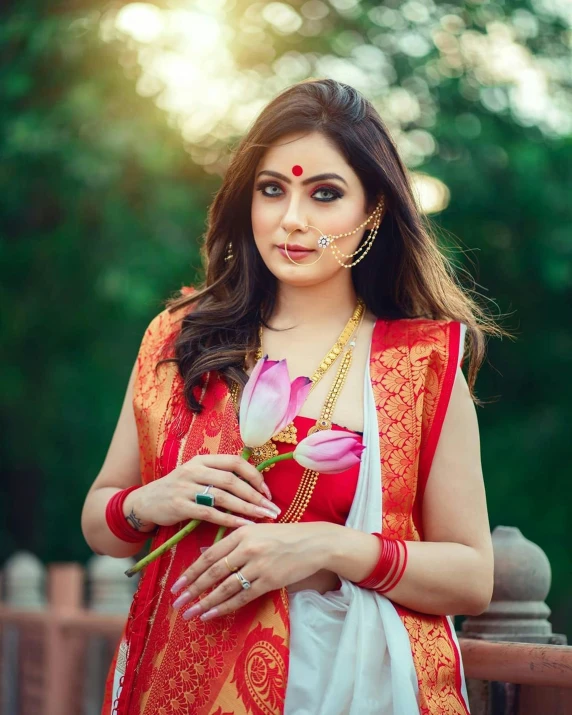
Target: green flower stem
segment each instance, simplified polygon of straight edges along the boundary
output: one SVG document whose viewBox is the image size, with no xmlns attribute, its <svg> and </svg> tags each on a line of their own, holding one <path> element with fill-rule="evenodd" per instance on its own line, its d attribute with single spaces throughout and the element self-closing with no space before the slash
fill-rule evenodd
<svg viewBox="0 0 572 715">
<path fill-rule="evenodd" d="M 151 552 L 126 571 L 125 574 L 130 577 L 142 570 L 146 566 L 162 555 L 195 529 L 201 522 L 195 519 L 189 522 L 187 525 L 159 547 Z M 257 470 L 261 471 L 272 464 L 289 459 L 293 458 L 294 452 L 291 452 L 275 456 L 268 459 L 256 466 Z M 215 537 L 214 544 L 222 539 L 227 529 L 227 526 L 220 526 Z M 244 447 L 241 453 L 241 457 L 248 460 L 253 450 L 248 447 Z M 230 513 L 228 509 L 226 513 Z"/>
<path fill-rule="evenodd" d="M 279 461 L 284 461 L 285 459 L 289 459 L 293 458 L 293 452 L 292 452 L 281 455 L 275 456 L 266 460 L 261 463 L 256 467 L 258 471 L 262 471 L 266 467 Z M 213 543 L 215 544 L 222 539 L 228 527 L 224 526 L 220 526 L 218 530 Z M 230 513 L 228 509 L 226 513 Z"/>
<path fill-rule="evenodd" d="M 194 519 L 159 547 L 151 552 L 126 571 L 125 573 L 129 578 L 141 570 L 147 565 L 159 557 L 180 541 L 185 536 L 193 531 L 201 522 L 199 519 Z"/>
<path fill-rule="evenodd" d="M 294 455 L 294 452 L 286 453 L 272 457 L 266 460 L 259 464 L 256 468 L 261 471 L 268 466 L 275 463 L 286 460 L 293 459 Z"/>
</svg>

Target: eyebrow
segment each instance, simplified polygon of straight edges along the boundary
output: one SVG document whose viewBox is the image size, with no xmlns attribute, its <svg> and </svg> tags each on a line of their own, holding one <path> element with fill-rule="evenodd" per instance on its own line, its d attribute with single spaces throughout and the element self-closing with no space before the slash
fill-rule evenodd
<svg viewBox="0 0 572 715">
<path fill-rule="evenodd" d="M 318 181 L 333 179 L 341 180 L 347 187 L 348 185 L 345 179 L 336 173 L 323 173 L 303 180 L 301 185 L 306 185 Z M 281 173 L 269 170 L 261 170 L 257 176 L 257 178 L 264 174 L 266 174 L 282 180 L 289 184 L 292 183 L 291 179 L 282 174 Z"/>
</svg>

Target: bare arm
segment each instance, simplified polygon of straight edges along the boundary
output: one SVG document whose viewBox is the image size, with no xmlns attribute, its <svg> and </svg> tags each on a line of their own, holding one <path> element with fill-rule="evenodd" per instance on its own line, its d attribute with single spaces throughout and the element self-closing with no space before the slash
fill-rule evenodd
<svg viewBox="0 0 572 715">
<path fill-rule="evenodd" d="M 86 497 L 81 517 L 82 532 L 90 548 L 96 553 L 109 555 L 115 557 L 128 557 L 138 553 L 149 536 L 148 532 L 154 529 L 154 524 L 146 524 L 139 519 L 133 508 L 133 494 L 128 495 L 124 504 L 124 514 L 129 524 L 142 531 L 141 543 L 128 543 L 116 537 L 108 528 L 105 517 L 105 510 L 108 502 L 115 493 L 128 487 L 141 484 L 137 430 L 132 405 L 135 370 L 134 366 L 128 384 L 120 415 L 103 465 Z"/>
<path fill-rule="evenodd" d="M 408 560 L 406 571 L 397 586 L 385 595 L 392 600 L 411 609 L 430 614 L 445 615 L 463 614 L 476 616 L 487 608 L 492 596 L 493 582 L 493 555 L 480 456 L 480 442 L 476 412 L 463 372 L 458 369 L 424 496 L 422 515 L 426 542 L 407 542 Z M 348 579 L 359 582 L 371 572 L 379 556 L 379 545 L 376 537 L 353 529 L 331 525 L 333 531 L 325 536 L 328 563 L 325 567 Z"/>
</svg>

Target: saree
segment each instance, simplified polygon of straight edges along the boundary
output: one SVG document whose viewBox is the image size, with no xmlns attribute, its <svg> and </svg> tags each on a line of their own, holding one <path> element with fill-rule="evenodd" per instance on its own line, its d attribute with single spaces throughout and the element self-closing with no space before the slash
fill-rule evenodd
<svg viewBox="0 0 572 715">
<path fill-rule="evenodd" d="M 465 714 L 469 712 L 460 651 L 451 617 L 416 612 L 341 578 L 341 589 L 323 594 L 308 590 L 289 594 L 287 588 L 269 592 L 234 613 L 202 623 L 198 618 L 187 622 L 171 606 L 170 588 L 176 579 L 214 538 L 217 526 L 205 523 L 143 571 L 108 674 L 102 715 L 165 715 L 189 713 L 200 715 L 307 713 L 394 715 Z M 346 525 L 410 541 L 424 539 L 421 518 L 422 499 L 457 370 L 462 360 L 465 326 L 455 321 L 415 319 L 379 320 L 375 323 L 364 381 L 364 439 L 367 447 L 360 468 L 357 489 Z M 238 423 L 228 386 L 218 372 L 207 373 L 194 395 L 204 407 L 200 416 L 188 411 L 176 363 L 164 363 L 155 371 L 156 361 L 170 355 L 185 310 L 156 315 L 145 333 L 138 353 L 133 401 L 139 440 L 142 483 L 160 478 L 196 454 L 217 453 L 239 454 L 242 448 Z M 154 550 L 182 527 L 181 523 L 158 529 L 150 545 Z"/>
</svg>

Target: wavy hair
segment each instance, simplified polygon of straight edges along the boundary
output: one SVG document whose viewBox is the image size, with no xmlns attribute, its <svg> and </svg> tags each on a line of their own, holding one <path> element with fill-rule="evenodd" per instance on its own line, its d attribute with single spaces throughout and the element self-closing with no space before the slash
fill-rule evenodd
<svg viewBox="0 0 572 715">
<path fill-rule="evenodd" d="M 254 241 L 250 216 L 255 170 L 265 151 L 276 141 L 287 134 L 320 132 L 336 146 L 360 179 L 366 196 L 369 213 L 383 194 L 386 206 L 377 237 L 365 259 L 350 269 L 355 290 L 377 318 L 389 320 L 404 318 L 449 319 L 467 324 L 468 383 L 471 396 L 476 404 L 484 404 L 473 394 L 476 375 L 484 358 L 486 334 L 511 337 L 483 310 L 476 299 L 480 294 L 461 286 L 457 273 L 467 274 L 465 269 L 457 268 L 439 247 L 437 237 L 428 219 L 420 214 L 413 195 L 408 174 L 386 127 L 373 105 L 356 90 L 346 84 L 328 78 L 301 81 L 284 90 L 266 106 L 233 152 L 222 183 L 208 211 L 207 228 L 201 252 L 206 277 L 193 293 L 180 295 L 167 301 L 167 309 L 176 311 L 186 306 L 193 306 L 184 317 L 174 345 L 174 358 L 184 382 L 185 396 L 191 411 L 201 413 L 202 407 L 193 394 L 194 388 L 203 384 L 205 373 L 218 370 L 228 383 L 236 380 L 242 387 L 247 379 L 244 364 L 245 356 L 257 348 L 259 324 L 266 326 L 275 306 L 277 281 L 262 260 Z M 229 241 L 232 245 L 233 259 L 225 262 Z"/>
</svg>

